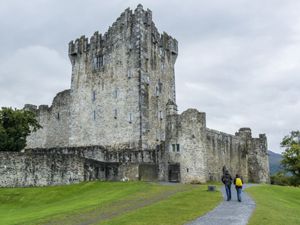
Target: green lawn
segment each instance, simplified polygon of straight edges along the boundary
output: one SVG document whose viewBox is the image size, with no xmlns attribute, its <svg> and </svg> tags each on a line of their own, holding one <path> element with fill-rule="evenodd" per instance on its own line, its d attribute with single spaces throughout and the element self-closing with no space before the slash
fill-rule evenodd
<svg viewBox="0 0 300 225">
<path fill-rule="evenodd" d="M 262 186 L 251 187 L 245 190 L 255 200 L 256 204 L 256 208 L 251 218 L 250 217 L 249 225 L 296 225 L 300 224 L 300 188 L 292 187 L 287 187 L 271 185 L 264 185 Z"/>
<path fill-rule="evenodd" d="M 80 222 L 87 222 L 90 224 L 182 224 L 214 208 L 221 200 L 221 194 L 218 192 L 212 193 L 206 191 L 207 185 L 173 185 L 169 186 L 143 182 L 131 182 L 127 183 L 119 182 L 91 182 L 74 185 L 34 188 L 0 188 L 0 225 L 20 224 L 24 225 L 31 224 L 80 224 Z"/>
</svg>

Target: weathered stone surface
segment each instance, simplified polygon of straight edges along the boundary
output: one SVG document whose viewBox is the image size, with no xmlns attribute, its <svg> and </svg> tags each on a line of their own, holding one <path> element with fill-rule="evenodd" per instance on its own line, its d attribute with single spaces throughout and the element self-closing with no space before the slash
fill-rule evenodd
<svg viewBox="0 0 300 225">
<path fill-rule="evenodd" d="M 38 186 L 58 185 L 78 183 L 83 181 L 98 180 L 116 180 L 120 179 L 118 176 L 118 163 L 105 163 L 93 160 L 83 158 L 77 155 L 66 154 L 36 153 L 26 153 L 4 152 L 0 152 L 0 187 L 15 187 Z"/>
<path fill-rule="evenodd" d="M 72 66 L 71 89 L 58 93 L 50 107 L 43 105 L 38 107 L 27 104 L 25 108 L 36 112 L 38 120 L 44 128 L 28 137 L 28 153 L 32 154 L 32 161 L 43 155 L 59 156 L 68 155 L 70 161 L 74 155 L 104 163 L 118 163 L 118 178 L 126 180 L 143 179 L 153 179 L 177 181 L 186 183 L 193 182 L 205 182 L 211 180 L 220 180 L 224 166 L 233 174 L 239 173 L 247 180 L 258 182 L 269 182 L 269 173 L 266 135 L 261 135 L 257 138 L 252 138 L 250 128 L 242 128 L 234 135 L 206 128 L 206 114 L 190 108 L 181 114 L 177 114 L 174 66 L 178 53 L 178 44 L 176 40 L 166 33 L 159 33 L 152 19 L 152 12 L 139 5 L 135 10 L 126 9 L 106 33 L 100 35 L 97 31 L 90 39 L 83 36 L 69 43 L 69 56 Z M 59 182 L 65 182 L 64 177 Z M 15 168 L 24 168 L 20 166 Z"/>
</svg>

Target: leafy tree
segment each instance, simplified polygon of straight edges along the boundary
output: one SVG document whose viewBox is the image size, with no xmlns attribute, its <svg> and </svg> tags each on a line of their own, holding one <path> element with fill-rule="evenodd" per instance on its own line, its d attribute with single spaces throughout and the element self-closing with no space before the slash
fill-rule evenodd
<svg viewBox="0 0 300 225">
<path fill-rule="evenodd" d="M 37 129 L 42 128 L 36 119 L 35 113 L 31 111 L 27 110 L 14 109 L 5 107 L 2 107 L 0 111 L 0 151 L 20 151 L 25 148 L 26 144 L 26 137 L 31 133 L 36 131 Z"/>
<path fill-rule="evenodd" d="M 282 143 L 281 141 L 281 146 L 286 148 L 284 153 L 282 154 L 283 158 L 282 162 L 281 163 L 286 171 L 291 172 L 293 176 L 299 180 L 300 180 L 300 131 L 293 131 L 290 133 L 291 134 L 284 137 Z"/>
</svg>

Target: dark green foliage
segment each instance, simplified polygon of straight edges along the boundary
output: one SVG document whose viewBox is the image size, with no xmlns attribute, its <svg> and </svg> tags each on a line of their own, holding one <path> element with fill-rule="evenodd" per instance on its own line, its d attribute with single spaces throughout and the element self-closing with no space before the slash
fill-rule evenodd
<svg viewBox="0 0 300 225">
<path fill-rule="evenodd" d="M 289 176 L 285 173 L 283 171 L 279 171 L 281 172 L 278 172 L 270 177 L 271 180 L 271 184 L 285 186 L 292 186 L 290 185 L 296 186 L 295 179 L 292 178 L 294 177 Z"/>
<path fill-rule="evenodd" d="M 285 171 L 286 171 L 292 174 L 292 176 L 290 179 L 290 181 L 292 185 L 296 185 L 300 183 L 300 131 L 293 131 L 290 133 L 291 134 L 284 137 L 282 143 L 281 141 L 281 146 L 286 148 L 282 155 L 282 159 L 281 163 Z"/>
<path fill-rule="evenodd" d="M 30 133 L 35 131 L 41 127 L 36 119 L 35 113 L 31 111 L 27 110 L 22 110 L 3 107 L 0 111 L 0 151 L 20 151 L 25 148 L 26 144 L 26 138 Z"/>
</svg>

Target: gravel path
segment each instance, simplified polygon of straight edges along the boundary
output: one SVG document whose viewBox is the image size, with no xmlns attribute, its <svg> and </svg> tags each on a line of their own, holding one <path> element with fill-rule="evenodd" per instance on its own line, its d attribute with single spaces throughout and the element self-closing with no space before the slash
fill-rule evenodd
<svg viewBox="0 0 300 225">
<path fill-rule="evenodd" d="M 221 189 L 224 199 L 224 201 L 213 210 L 209 212 L 203 216 L 185 225 L 246 225 L 255 207 L 255 202 L 242 190 L 242 202 L 238 202 L 237 199 L 236 190 L 232 184 L 232 201 L 226 201 L 226 194 L 224 186 Z M 245 184 L 246 188 L 256 184 Z"/>
</svg>

